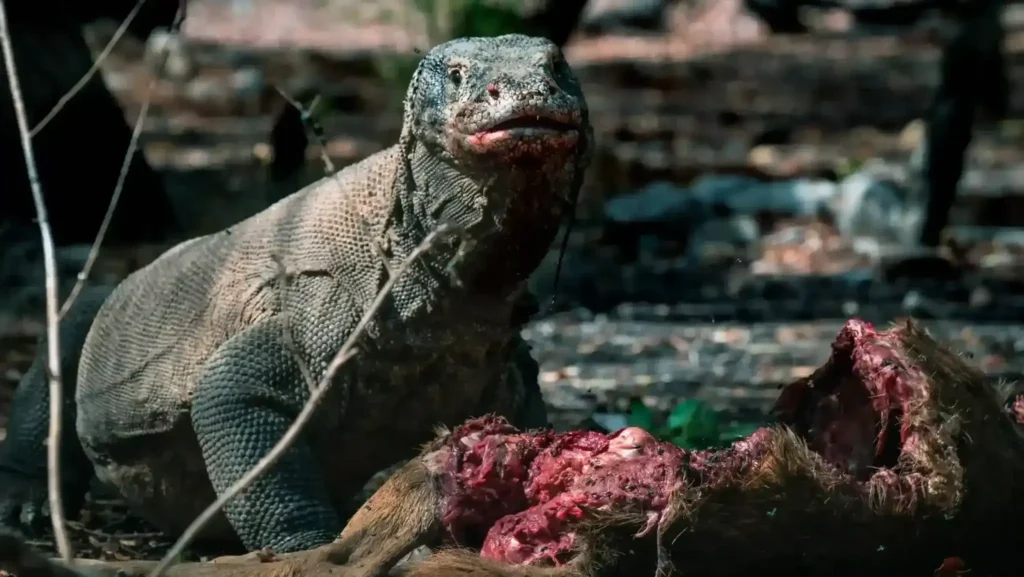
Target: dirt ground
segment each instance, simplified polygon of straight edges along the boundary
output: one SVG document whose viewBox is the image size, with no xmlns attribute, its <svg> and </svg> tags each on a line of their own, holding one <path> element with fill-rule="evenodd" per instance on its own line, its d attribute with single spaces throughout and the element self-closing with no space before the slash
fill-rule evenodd
<svg viewBox="0 0 1024 577">
<path fill-rule="evenodd" d="M 879 157 L 903 161 L 910 151 L 904 126 L 924 110 L 937 56 L 936 46 L 923 40 L 767 39 L 758 25 L 737 11 L 738 0 L 728 0 L 703 13 L 673 12 L 668 34 L 649 37 L 575 38 L 566 51 L 583 80 L 607 157 L 588 178 L 596 208 L 605 197 L 663 178 L 683 183 L 708 170 L 755 171 L 776 176 L 801 175 L 851 159 Z M 534 322 L 526 333 L 543 368 L 540 381 L 557 427 L 568 428 L 597 412 L 622 412 L 635 397 L 663 413 L 684 397 L 703 399 L 738 423 L 758 420 L 784 383 L 808 374 L 828 357 L 829 345 L 846 316 L 861 315 L 884 322 L 908 313 L 955 320 L 929 320 L 923 324 L 973 358 L 994 379 L 1023 379 L 1024 325 L 1004 322 L 1024 313 L 1018 286 L 992 281 L 950 285 L 933 295 L 925 285 L 896 284 L 836 297 L 836 286 L 810 279 L 796 280 L 784 299 L 764 288 L 742 297 L 658 265 L 625 267 L 612 261 L 586 265 L 564 284 L 566 301 L 583 294 L 605 294 L 605 310 L 589 311 L 577 306 Z M 143 140 L 149 160 L 162 172 L 195 231 L 214 230 L 257 210 L 279 193 L 263 180 L 261 159 L 273 118 L 282 105 L 274 87 L 310 87 L 341 104 L 323 119 L 331 158 L 343 165 L 382 147 L 397 131 L 395 90 L 369 79 L 366 53 L 407 52 L 424 44 L 413 23 L 388 23 L 370 3 L 323 3 L 325 12 L 312 11 L 300 0 L 258 0 L 248 12 L 233 12 L 224 3 L 196 2 L 185 28 L 193 70 L 187 81 L 160 81 Z M 1023 129 L 1012 122 L 980 127 L 954 222 L 973 223 L 985 214 L 984 203 L 1001 198 L 1001 217 L 1024 224 Z M 118 501 L 95 497 L 71 531 L 80 556 L 110 559 L 157 558 L 167 547 L 168 539 L 127 515 Z M 9 401 L 45 329 L 32 312 L 0 327 L 0 439 L 4 437 Z M 138 44 L 125 43 L 104 65 L 104 75 L 134 119 L 151 77 Z M 1014 69 L 1013 113 L 1024 119 L 1024 34 L 1017 30 L 1008 37 Z M 316 178 L 323 168 L 313 149 L 305 179 Z M 926 305 L 906 306 L 910 293 L 922 295 Z M 785 133 L 781 143 L 764 144 L 770 134 Z M 122 274 L 144 262 L 145 258 L 124 265 Z M 33 543 L 53 551 L 46 536 Z M 832 307 L 824 315 L 816 312 L 823 302 Z M 757 310 L 773 310 L 778 318 L 761 315 Z"/>
</svg>

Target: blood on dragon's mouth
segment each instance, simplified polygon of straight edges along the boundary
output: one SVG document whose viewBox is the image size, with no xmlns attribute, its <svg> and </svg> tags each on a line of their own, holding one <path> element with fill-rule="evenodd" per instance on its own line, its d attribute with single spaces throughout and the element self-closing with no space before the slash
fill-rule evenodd
<svg viewBox="0 0 1024 577">
<path fill-rule="evenodd" d="M 491 153 L 514 154 L 526 157 L 542 157 L 554 150 L 572 150 L 577 144 L 581 136 L 581 123 L 572 116 L 553 113 L 533 112 L 507 116 L 493 124 L 476 127 L 473 132 L 464 135 L 464 142 L 470 149 L 478 152 Z"/>
<path fill-rule="evenodd" d="M 490 133 L 515 130 L 520 129 L 535 129 L 562 132 L 572 131 L 578 129 L 575 125 L 549 117 L 536 115 L 525 115 L 499 122 L 484 129 L 483 132 L 490 132 Z"/>
</svg>

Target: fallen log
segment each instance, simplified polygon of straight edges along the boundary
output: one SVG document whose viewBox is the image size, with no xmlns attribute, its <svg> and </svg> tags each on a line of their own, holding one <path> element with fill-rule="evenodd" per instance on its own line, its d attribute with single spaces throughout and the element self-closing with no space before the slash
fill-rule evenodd
<svg viewBox="0 0 1024 577">
<path fill-rule="evenodd" d="M 1012 526 L 1024 509 L 1024 492 L 1017 480 L 1024 471 L 1020 402 L 985 382 L 982 373 L 908 321 L 885 332 L 853 319 L 840 331 L 825 366 L 784 388 L 773 411 L 776 422 L 723 450 L 686 451 L 632 427 L 614 433 L 519 431 L 497 416 L 475 419 L 440 437 L 393 476 L 362 506 L 336 542 L 320 549 L 259 563 L 181 564 L 169 574 L 226 577 L 381 576 L 390 573 L 407 577 L 610 577 L 634 575 L 740 575 L 777 569 L 793 575 L 927 575 L 965 565 L 983 575 L 1020 574 L 1018 547 L 1024 539 Z M 0 568 L 28 577 L 61 574 L 25 571 L 29 555 L 0 542 Z M 399 560 L 421 544 L 441 549 L 426 559 L 398 566 Z M 110 564 L 103 568 L 133 569 L 127 575 L 141 575 L 150 564 Z"/>
</svg>

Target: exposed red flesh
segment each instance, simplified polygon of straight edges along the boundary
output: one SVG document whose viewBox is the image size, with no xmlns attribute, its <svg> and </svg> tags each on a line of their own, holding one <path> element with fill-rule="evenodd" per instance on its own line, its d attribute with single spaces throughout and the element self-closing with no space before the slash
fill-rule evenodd
<svg viewBox="0 0 1024 577">
<path fill-rule="evenodd" d="M 647 432 L 637 428 L 628 428 L 609 434 L 580 431 L 558 434 L 548 432 L 520 434 L 500 418 L 486 417 L 466 423 L 454 432 L 445 451 L 442 520 L 452 537 L 460 542 L 466 535 L 487 533 L 481 550 L 484 556 L 516 563 L 532 563 L 542 559 L 561 564 L 570 553 L 574 542 L 573 525 L 586 518 L 586 511 L 626 508 L 650 513 L 653 523 L 668 504 L 670 495 L 683 486 L 682 464 L 687 452 L 671 444 L 657 441 Z"/>
<path fill-rule="evenodd" d="M 832 346 L 833 354 L 825 368 L 827 374 L 816 382 L 806 381 L 797 382 L 784 389 L 775 407 L 775 412 L 782 422 L 792 426 L 805 437 L 811 449 L 820 454 L 828 462 L 862 480 L 866 480 L 872 472 L 885 465 L 886 448 L 898 448 L 914 441 L 913 432 L 902 417 L 911 410 L 910 402 L 916 397 L 911 383 L 924 378 L 897 358 L 897 347 L 889 334 L 879 332 L 868 322 L 848 321 Z"/>
<path fill-rule="evenodd" d="M 1010 405 L 1010 412 L 1017 423 L 1024 425 L 1024 395 L 1016 395 L 1013 399 Z"/>
<path fill-rule="evenodd" d="M 562 564 L 572 556 L 580 525 L 597 511 L 612 511 L 649 517 L 641 535 L 656 527 L 677 491 L 697 486 L 712 490 L 763 464 L 772 430 L 765 428 L 723 450 L 688 451 L 655 439 L 642 429 L 630 428 L 607 434 L 586 431 L 521 433 L 500 418 L 488 417 L 468 422 L 455 431 L 445 447 L 433 457 L 443 480 L 443 522 L 454 542 L 480 547 L 484 557 L 520 564 Z M 927 379 L 916 366 L 907 363 L 895 333 L 880 333 L 869 323 L 851 319 L 836 338 L 829 362 L 810 379 L 792 384 L 783 391 L 773 412 L 780 422 L 801 435 L 812 450 L 841 474 L 857 481 L 864 494 L 878 495 L 881 490 L 904 510 L 911 510 L 924 491 L 922 477 L 911 468 L 896 467 L 901 453 L 922 440 L 913 420 L 903 418 L 922 405 L 922 396 L 928 394 Z"/>
</svg>

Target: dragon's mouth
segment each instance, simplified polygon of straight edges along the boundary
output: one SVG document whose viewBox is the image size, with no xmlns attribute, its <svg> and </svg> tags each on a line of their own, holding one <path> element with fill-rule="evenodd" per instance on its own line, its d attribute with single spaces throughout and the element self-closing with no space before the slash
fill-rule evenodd
<svg viewBox="0 0 1024 577">
<path fill-rule="evenodd" d="M 578 127 L 574 124 L 548 116 L 532 115 L 524 115 L 498 122 L 486 128 L 482 132 L 492 133 L 505 131 L 524 130 L 542 130 L 558 132 L 564 132 L 575 131 Z"/>
<path fill-rule="evenodd" d="M 517 152 L 529 156 L 544 154 L 556 149 L 570 149 L 576 145 L 580 137 L 581 124 L 570 115 L 547 114 L 532 112 L 506 117 L 492 124 L 482 126 L 466 136 L 466 143 L 474 150 L 480 152 L 497 152 L 510 153 Z"/>
</svg>

